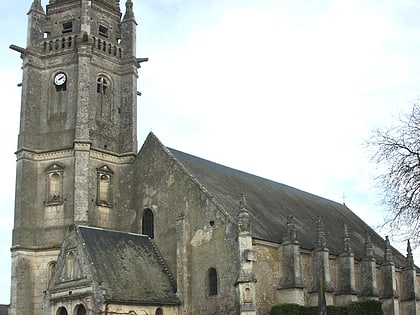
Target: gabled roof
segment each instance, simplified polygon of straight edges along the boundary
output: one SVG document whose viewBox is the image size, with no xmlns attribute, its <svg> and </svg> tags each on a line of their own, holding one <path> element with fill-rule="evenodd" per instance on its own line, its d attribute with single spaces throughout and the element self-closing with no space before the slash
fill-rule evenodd
<svg viewBox="0 0 420 315">
<path fill-rule="evenodd" d="M 173 149 L 167 148 L 169 152 L 215 199 L 232 217 L 236 217 L 239 208 L 238 203 L 241 193 L 246 194 L 247 208 L 252 219 L 253 238 L 278 243 L 282 242 L 285 232 L 287 216 L 292 215 L 295 219 L 295 223 L 301 248 L 314 249 L 317 236 L 317 217 L 321 217 L 327 240 L 327 246 L 332 254 L 337 255 L 343 251 L 344 224 L 347 225 L 350 233 L 351 243 L 356 258 L 364 258 L 364 246 L 366 238 L 370 235 L 373 248 L 378 261 L 383 261 L 385 241 L 371 228 L 345 205 L 314 195 L 292 187 L 240 171 L 191 155 Z M 405 266 L 405 257 L 394 249 L 395 262 L 397 266 Z"/>
<path fill-rule="evenodd" d="M 165 263 L 154 245 L 148 236 L 83 226 L 79 226 L 78 229 L 87 252 L 89 262 L 92 266 L 96 279 L 104 290 L 105 294 L 105 300 L 124 303 L 149 304 L 178 304 L 180 303 L 175 294 L 175 283 Z"/>
<path fill-rule="evenodd" d="M 105 291 L 105 299 L 109 301 L 131 302 L 135 301 L 144 304 L 179 304 L 179 301 L 175 294 L 175 283 L 165 263 L 154 245 L 148 236 L 130 233 L 80 226 L 79 230 L 85 244 L 88 255 L 97 277 Z"/>
</svg>

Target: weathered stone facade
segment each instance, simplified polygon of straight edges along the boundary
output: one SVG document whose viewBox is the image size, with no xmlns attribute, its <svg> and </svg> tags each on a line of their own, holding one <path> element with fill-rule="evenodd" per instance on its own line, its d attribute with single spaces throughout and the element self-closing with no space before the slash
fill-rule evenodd
<svg viewBox="0 0 420 315">
<path fill-rule="evenodd" d="M 327 304 L 344 305 L 356 300 L 381 299 L 386 315 L 419 315 L 420 275 L 412 259 L 410 245 L 406 258 L 395 250 L 344 205 L 277 183 L 235 170 L 166 147 L 151 133 L 137 153 L 137 88 L 138 68 L 145 58 L 136 58 L 136 23 L 131 0 L 125 2 L 125 14 L 121 14 L 119 0 L 51 0 L 44 11 L 40 0 L 34 0 L 30 9 L 27 48 L 10 47 L 21 53 L 23 64 L 21 119 L 17 153 L 15 217 L 12 250 L 12 279 L 10 315 L 119 314 L 216 314 L 267 315 L 273 305 L 280 303 L 317 304 L 321 283 Z M 153 272 L 156 281 L 149 281 L 148 271 Z"/>
<path fill-rule="evenodd" d="M 10 46 L 21 53 L 23 64 L 22 99 L 20 128 L 17 155 L 15 218 L 12 249 L 12 266 L 11 314 L 42 314 L 42 294 L 48 287 L 47 264 L 55 262 L 68 226 L 75 223 L 118 229 L 125 229 L 132 222 L 131 191 L 125 188 L 132 185 L 132 167 L 137 150 L 136 127 L 137 71 L 138 63 L 135 57 L 136 23 L 128 0 L 126 13 L 122 19 L 118 1 L 78 1 L 64 0 L 50 1 L 45 12 L 40 0 L 34 0 L 28 14 L 29 18 L 27 48 Z"/>
</svg>

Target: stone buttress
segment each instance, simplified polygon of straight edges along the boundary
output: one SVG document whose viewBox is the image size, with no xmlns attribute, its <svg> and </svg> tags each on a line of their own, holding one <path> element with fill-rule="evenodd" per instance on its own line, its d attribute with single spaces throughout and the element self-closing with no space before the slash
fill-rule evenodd
<svg viewBox="0 0 420 315">
<path fill-rule="evenodd" d="M 360 298 L 364 300 L 367 299 L 372 299 L 377 300 L 379 295 L 377 286 L 377 282 L 376 261 L 371 242 L 370 236 L 368 235 L 365 242 L 365 252 L 364 257 L 361 262 L 361 287 Z"/>
<path fill-rule="evenodd" d="M 420 298 L 418 290 L 417 292 L 416 279 L 416 268 L 414 262 L 410 241 L 408 239 L 407 244 L 407 254 L 406 265 L 402 271 L 402 285 L 401 283 L 402 290 L 400 299 L 401 301 L 401 315 L 420 315 Z"/>
<path fill-rule="evenodd" d="M 381 266 L 380 269 L 382 280 L 382 287 L 380 293 L 380 300 L 382 301 L 384 313 L 387 315 L 396 315 L 400 314 L 399 310 L 398 295 L 396 289 L 396 279 L 395 266 L 391 247 L 388 236 L 386 236 L 385 243 L 385 248 L 384 261 Z"/>
<path fill-rule="evenodd" d="M 239 314 L 244 315 L 256 315 L 256 288 L 255 284 L 256 280 L 253 269 L 253 265 L 256 260 L 256 255 L 252 248 L 252 231 L 250 218 L 246 206 L 246 199 L 243 193 L 240 200 L 240 206 L 238 218 L 238 229 L 239 259 L 239 272 L 236 284 L 238 289 L 239 305 Z"/>
<path fill-rule="evenodd" d="M 304 294 L 304 285 L 302 275 L 302 268 L 300 258 L 300 248 L 293 216 L 288 216 L 286 230 L 283 240 L 283 242 L 279 248 L 279 258 L 283 276 L 279 284 L 277 294 L 277 300 L 281 303 L 294 303 L 302 305 L 305 303 Z"/>
<path fill-rule="evenodd" d="M 339 255 L 338 260 L 338 273 L 336 298 L 336 303 L 339 305 L 346 305 L 352 302 L 357 300 L 358 293 L 355 287 L 354 255 L 353 250 L 351 246 L 350 235 L 348 228 L 346 224 L 344 224 L 344 230 L 343 243 L 344 247 L 343 252 Z"/>
<path fill-rule="evenodd" d="M 329 249 L 327 248 L 325 232 L 324 231 L 323 224 L 319 216 L 317 226 L 317 239 L 315 249 L 313 255 L 313 267 L 312 275 L 313 273 L 312 286 L 309 295 L 310 305 L 318 305 L 318 297 L 321 290 L 325 296 L 325 301 L 326 305 L 330 305 L 334 304 L 333 288 L 331 280 L 330 268 L 329 259 Z"/>
</svg>

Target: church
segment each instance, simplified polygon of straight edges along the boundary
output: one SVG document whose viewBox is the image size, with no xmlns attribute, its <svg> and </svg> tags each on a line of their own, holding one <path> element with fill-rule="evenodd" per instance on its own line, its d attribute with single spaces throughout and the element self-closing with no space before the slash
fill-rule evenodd
<svg viewBox="0 0 420 315">
<path fill-rule="evenodd" d="M 132 0 L 126 0 L 123 10 L 119 0 L 50 0 L 44 9 L 40 0 L 33 0 L 28 13 L 27 47 L 9 46 L 22 57 L 22 91 L 20 125 L 16 155 L 16 192 L 13 237 L 10 315 L 91 315 L 95 314 L 166 315 L 213 315 L 217 314 L 268 315 L 273 305 L 284 303 L 317 306 L 320 287 L 324 291 L 327 305 L 346 305 L 354 301 L 379 300 L 386 315 L 420 315 L 420 269 L 415 266 L 409 242 L 404 255 L 397 251 L 345 205 L 266 179 L 221 165 L 166 146 L 151 132 L 139 150 L 137 142 L 137 82 L 140 66 L 147 59 L 136 57 L 136 23 Z"/>
</svg>

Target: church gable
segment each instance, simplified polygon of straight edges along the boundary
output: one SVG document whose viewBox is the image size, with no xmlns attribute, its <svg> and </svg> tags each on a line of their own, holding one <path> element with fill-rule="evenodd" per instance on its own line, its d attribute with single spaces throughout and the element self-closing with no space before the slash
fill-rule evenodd
<svg viewBox="0 0 420 315">
<path fill-rule="evenodd" d="M 56 264 L 51 267 L 51 279 L 48 290 L 53 296 L 65 291 L 83 287 L 90 287 L 95 278 L 94 270 L 92 268 L 86 251 L 84 248 L 83 241 L 78 234 L 76 226 L 71 226 L 66 236 L 59 254 Z"/>
<path fill-rule="evenodd" d="M 140 306 L 145 305 L 164 305 L 175 306 L 180 303 L 176 295 L 176 283 L 158 250 L 147 236 L 84 226 L 71 226 L 65 238 L 46 296 L 44 303 L 53 309 L 58 308 L 61 302 L 67 305 L 75 304 L 86 305 L 97 311 L 104 310 L 107 303 L 111 303 L 115 306 L 127 304 Z"/>
<path fill-rule="evenodd" d="M 186 312 L 191 314 L 220 313 L 230 314 L 235 311 L 231 308 L 235 306 L 236 290 L 235 283 L 238 278 L 237 267 L 239 259 L 237 229 L 234 218 L 225 210 L 209 192 L 176 158 L 151 132 L 146 140 L 136 159 L 135 178 L 135 207 L 137 214 L 137 221 L 132 226 L 135 231 L 144 232 L 143 219 L 146 213 L 152 212 L 154 216 L 154 240 L 173 273 L 177 275 L 179 293 L 184 295 L 194 291 L 195 299 Z"/>
<path fill-rule="evenodd" d="M 173 154 L 172 149 L 165 147 L 153 133 L 150 133 L 147 138 L 140 151 L 137 158 L 137 172 L 143 172 L 142 167 L 147 165 L 149 176 L 153 173 L 154 178 L 165 178 L 165 184 L 169 187 L 184 185 L 188 185 L 191 190 L 199 194 L 203 194 L 202 198 L 210 199 L 221 216 L 228 220 L 231 220 L 231 214 L 227 211 L 224 208 L 211 193 L 177 157 L 177 156 Z M 140 187 L 151 182 L 152 181 L 138 181 L 137 184 Z M 137 173 L 138 177 L 144 175 Z"/>
</svg>

